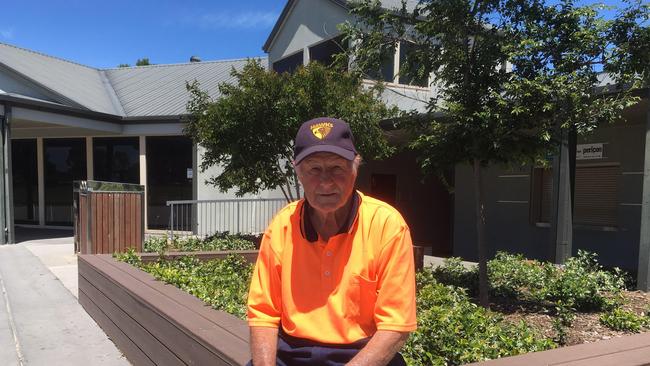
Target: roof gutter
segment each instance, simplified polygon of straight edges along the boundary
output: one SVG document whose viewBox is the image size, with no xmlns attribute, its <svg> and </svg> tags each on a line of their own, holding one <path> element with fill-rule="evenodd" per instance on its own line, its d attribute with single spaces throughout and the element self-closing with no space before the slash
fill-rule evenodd
<svg viewBox="0 0 650 366">
<path fill-rule="evenodd" d="M 83 109 L 79 109 L 72 107 L 58 104 L 32 100 L 28 100 L 10 95 L 0 94 L 0 102 L 5 106 L 9 104 L 19 107 L 23 107 L 35 110 L 47 112 L 52 112 L 70 116 L 85 118 L 91 118 L 100 121 L 118 123 L 123 125 L 128 124 L 163 122 L 180 122 L 184 115 L 162 116 L 125 117 Z"/>
</svg>

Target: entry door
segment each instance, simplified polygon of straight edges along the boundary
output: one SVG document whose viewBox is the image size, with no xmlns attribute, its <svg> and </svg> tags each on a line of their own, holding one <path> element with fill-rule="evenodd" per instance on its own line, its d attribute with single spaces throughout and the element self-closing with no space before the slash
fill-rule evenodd
<svg viewBox="0 0 650 366">
<path fill-rule="evenodd" d="M 375 198 L 379 199 L 395 207 L 396 197 L 396 175 L 392 174 L 371 174 L 371 196 Z"/>
<path fill-rule="evenodd" d="M 163 137 L 146 137 L 147 179 L 147 209 L 148 229 L 165 229 L 169 227 L 170 209 L 165 205 L 168 200 L 191 200 L 193 189 L 192 181 L 193 177 L 192 141 L 188 137 L 178 136 L 167 136 Z M 183 222 L 191 222 L 191 211 L 182 213 L 188 217 L 183 217 Z"/>
</svg>

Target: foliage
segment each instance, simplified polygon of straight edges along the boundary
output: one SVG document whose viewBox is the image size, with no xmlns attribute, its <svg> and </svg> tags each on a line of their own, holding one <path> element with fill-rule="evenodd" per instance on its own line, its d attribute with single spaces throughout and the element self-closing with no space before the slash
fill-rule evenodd
<svg viewBox="0 0 650 366">
<path fill-rule="evenodd" d="M 387 143 L 379 125 L 379 121 L 393 117 L 398 113 L 395 107 L 389 108 L 380 101 L 381 86 L 365 88 L 360 77 L 315 63 L 299 68 L 292 74 L 269 71 L 256 60 L 249 60 L 242 70 L 233 70 L 231 74 L 235 81 L 219 84 L 220 97 L 215 100 L 195 82 L 187 86 L 191 96 L 186 108 L 191 113 L 185 133 L 204 149 L 201 166 L 203 171 L 214 165 L 224 167 L 221 174 L 209 178 L 208 182 L 223 191 L 236 188 L 236 195 L 255 194 L 262 190 L 280 188 L 288 201 L 301 197 L 292 165 L 293 155 L 293 140 L 299 127 L 303 122 L 316 117 L 328 116 L 343 119 L 349 123 L 355 137 L 355 144 L 359 152 L 368 159 L 389 157 L 393 150 Z"/>
<path fill-rule="evenodd" d="M 471 362 L 548 349 L 554 346 L 552 341 L 541 337 L 523 323 L 513 325 L 506 323 L 497 315 L 472 303 L 462 289 L 440 284 L 425 275 L 419 275 L 420 288 L 417 295 L 418 328 L 410 337 L 402 352 L 410 365 L 458 365 Z"/>
<path fill-rule="evenodd" d="M 467 290 L 469 294 L 475 295 L 477 291 L 478 273 L 476 270 L 475 266 L 466 267 L 462 264 L 462 260 L 458 257 L 445 258 L 442 265 L 434 268 L 430 268 L 430 271 L 426 270 L 420 272 L 419 276 L 424 278 L 428 273 L 440 283 L 457 287 L 461 287 Z"/>
<path fill-rule="evenodd" d="M 615 295 L 625 288 L 625 277 L 619 269 L 615 269 L 614 272 L 608 272 L 598 263 L 596 254 L 579 250 L 577 256 L 570 258 L 562 268 L 552 272 L 546 286 L 541 295 L 544 299 L 557 303 L 561 302 L 580 311 L 602 310 L 614 305 Z"/>
<path fill-rule="evenodd" d="M 123 253 L 117 252 L 113 253 L 113 257 L 119 261 L 125 262 L 131 265 L 139 268 L 142 262 L 140 258 L 136 252 L 134 248 L 128 248 L 126 252 L 121 252 Z"/>
<path fill-rule="evenodd" d="M 612 329 L 620 331 L 639 332 L 645 329 L 650 329 L 650 317 L 648 314 L 644 315 L 639 315 L 633 312 L 619 308 L 615 308 L 603 314 L 602 313 L 599 319 L 602 324 Z"/>
<path fill-rule="evenodd" d="M 165 253 L 169 247 L 168 238 L 167 236 L 151 236 L 144 240 L 143 247 L 143 251 L 147 253 L 154 252 L 161 254 L 161 255 Z"/>
<path fill-rule="evenodd" d="M 533 302 L 545 307 L 549 304 L 559 314 L 568 309 L 574 309 L 578 311 L 598 311 L 615 306 L 618 302 L 618 295 L 625 287 L 626 276 L 619 268 L 609 272 L 598 263 L 596 254 L 579 250 L 577 256 L 570 258 L 564 266 L 560 266 L 527 259 L 520 255 L 515 255 L 499 252 L 488 264 L 491 294 L 495 296 L 509 297 L 523 301 Z M 441 267 L 425 269 L 420 278 L 434 278 L 442 283 L 464 288 L 471 294 L 476 294 L 478 272 L 474 266 L 468 268 L 463 266 L 457 257 L 445 261 Z"/>
<path fill-rule="evenodd" d="M 146 58 L 137 59 L 136 64 L 136 66 L 146 66 L 151 65 L 149 58 L 144 57 Z"/>
<path fill-rule="evenodd" d="M 141 269 L 151 274 L 157 279 L 173 285 L 199 298 L 216 309 L 225 311 L 244 320 L 246 312 L 246 302 L 253 266 L 247 262 L 241 255 L 229 255 L 226 259 L 201 262 L 193 256 L 187 256 L 174 260 L 162 260 L 152 263 L 139 265 Z"/>
<path fill-rule="evenodd" d="M 457 164 L 467 163 L 474 167 L 479 273 L 479 298 L 483 307 L 488 305 L 485 204 L 482 189 L 482 168 L 494 163 L 507 165 L 535 163 L 557 148 L 562 135 L 565 131 L 591 132 L 600 124 L 618 120 L 623 109 L 639 100 L 626 91 L 611 93 L 616 87 L 599 88 L 599 72 L 604 68 L 612 73 L 615 80 L 636 80 L 639 67 L 648 56 L 642 52 L 649 46 L 635 46 L 648 38 L 647 27 L 634 27 L 647 12 L 640 2 L 621 14 L 633 14 L 629 20 L 605 20 L 598 5 L 579 6 L 572 0 L 549 2 L 542 0 L 442 0 L 420 1 L 410 10 L 404 1 L 400 10 L 384 11 L 379 0 L 366 0 L 353 3 L 351 10 L 357 22 L 344 25 L 343 31 L 354 46 L 349 48 L 358 71 L 377 69 L 381 60 L 392 53 L 400 42 L 409 45 L 402 72 L 418 78 L 435 73 L 432 85 L 435 94 L 428 104 L 428 115 L 414 113 L 415 118 L 405 121 L 414 134 L 410 146 L 418 155 L 421 168 L 439 175 Z"/>
<path fill-rule="evenodd" d="M 183 238 L 175 237 L 171 239 L 166 236 L 153 236 L 144 241 L 144 252 L 158 252 L 161 256 L 168 251 L 215 251 L 238 250 L 255 250 L 256 248 L 254 241 L 255 236 L 244 234 L 230 234 L 225 232 L 223 233 L 218 233 L 206 238 L 187 237 Z"/>
</svg>

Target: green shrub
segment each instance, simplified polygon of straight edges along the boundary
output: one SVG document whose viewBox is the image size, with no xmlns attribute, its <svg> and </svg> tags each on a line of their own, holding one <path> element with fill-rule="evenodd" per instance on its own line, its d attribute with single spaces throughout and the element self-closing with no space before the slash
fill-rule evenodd
<svg viewBox="0 0 650 366">
<path fill-rule="evenodd" d="M 635 332 L 639 332 L 645 328 L 650 327 L 650 318 L 646 312 L 646 316 L 636 314 L 636 313 L 619 308 L 614 309 L 602 314 L 599 319 L 601 324 L 611 329 L 619 331 Z"/>
<path fill-rule="evenodd" d="M 547 264 L 543 264 L 537 261 L 528 260 L 519 254 L 514 255 L 502 252 L 498 252 L 493 260 L 488 261 L 488 272 L 491 295 L 496 296 L 509 297 L 522 299 L 532 297 L 543 287 L 547 280 L 549 269 Z"/>
<path fill-rule="evenodd" d="M 154 263 L 140 265 L 143 270 L 150 273 L 157 279 L 173 285 L 199 298 L 216 309 L 225 311 L 244 320 L 246 313 L 246 303 L 253 265 L 248 263 L 242 256 L 233 254 L 224 259 L 201 262 L 193 256 L 182 257 L 175 260 L 160 260 Z"/>
<path fill-rule="evenodd" d="M 166 252 L 168 248 L 168 240 L 167 236 L 151 236 L 144 241 L 143 248 L 144 252 L 149 253 L 157 253 L 162 254 Z"/>
<path fill-rule="evenodd" d="M 131 265 L 139 268 L 142 262 L 141 259 L 136 252 L 134 248 L 128 248 L 126 252 L 122 252 L 122 253 L 117 252 L 113 253 L 113 257 L 117 259 L 119 261 L 125 262 Z"/>
<path fill-rule="evenodd" d="M 569 305 L 579 311 L 597 311 L 610 308 L 616 305 L 617 296 L 625 287 L 625 279 L 620 270 L 609 272 L 605 270 L 598 263 L 596 254 L 583 251 L 579 251 L 577 256 L 569 258 L 563 267 L 551 272 L 547 283 L 541 291 L 540 297 L 554 303 L 562 302 Z"/>
<path fill-rule="evenodd" d="M 503 322 L 501 317 L 472 303 L 462 289 L 442 285 L 434 282 L 426 284 L 421 280 L 421 288 L 417 295 L 418 317 L 418 328 L 410 337 L 402 352 L 409 365 L 458 365 L 483 360 L 554 348 L 553 342 L 540 336 L 526 325 L 522 323 L 515 325 Z"/>
<path fill-rule="evenodd" d="M 144 244 L 144 252 L 156 252 L 162 254 L 168 251 L 181 251 L 185 252 L 200 251 L 215 251 L 238 250 L 252 250 L 256 249 L 255 244 L 249 239 L 251 235 L 231 235 L 227 233 L 220 233 L 203 239 L 192 237 L 179 238 L 175 237 L 170 241 L 167 236 L 159 237 L 151 237 L 146 240 Z"/>
<path fill-rule="evenodd" d="M 461 259 L 456 257 L 452 257 L 444 259 L 444 260 L 442 265 L 434 268 L 430 267 L 421 272 L 428 270 L 430 277 L 434 278 L 441 283 L 447 285 L 464 288 L 471 295 L 478 293 L 478 269 L 475 265 L 468 268 L 463 265 Z"/>
</svg>

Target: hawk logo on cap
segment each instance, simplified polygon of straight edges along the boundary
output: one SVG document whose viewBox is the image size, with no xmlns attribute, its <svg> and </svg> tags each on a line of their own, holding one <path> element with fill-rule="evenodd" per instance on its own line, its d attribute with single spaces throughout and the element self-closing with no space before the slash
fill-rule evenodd
<svg viewBox="0 0 650 366">
<path fill-rule="evenodd" d="M 325 138 L 330 132 L 334 126 L 334 124 L 330 122 L 321 122 L 323 123 L 318 123 L 310 126 L 310 128 L 312 132 L 315 137 L 321 140 Z"/>
</svg>

